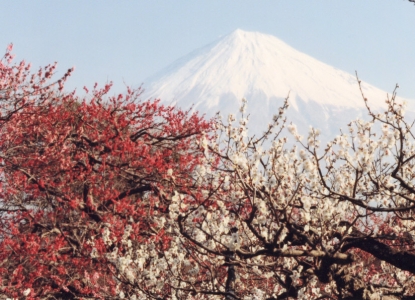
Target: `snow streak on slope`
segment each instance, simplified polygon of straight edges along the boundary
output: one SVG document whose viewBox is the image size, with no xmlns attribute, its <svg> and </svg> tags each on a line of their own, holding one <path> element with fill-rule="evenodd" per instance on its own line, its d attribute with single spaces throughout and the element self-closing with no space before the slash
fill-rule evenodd
<svg viewBox="0 0 415 300">
<path fill-rule="evenodd" d="M 270 121 L 289 92 L 292 109 L 288 113 L 289 119 L 298 125 L 300 130 L 304 132 L 310 125 L 320 128 L 329 136 L 339 132 L 338 130 L 351 120 L 366 113 L 363 102 L 355 76 L 332 67 L 294 49 L 273 36 L 259 33 L 236 30 L 230 34 L 182 58 L 144 82 L 144 98 L 160 98 L 164 103 L 175 104 L 183 108 L 193 107 L 209 116 L 218 111 L 224 115 L 237 112 L 242 98 L 248 99 L 248 111 L 251 115 L 251 129 L 267 128 L 265 122 Z M 387 93 L 363 82 L 363 90 L 373 110 L 384 108 Z"/>
</svg>

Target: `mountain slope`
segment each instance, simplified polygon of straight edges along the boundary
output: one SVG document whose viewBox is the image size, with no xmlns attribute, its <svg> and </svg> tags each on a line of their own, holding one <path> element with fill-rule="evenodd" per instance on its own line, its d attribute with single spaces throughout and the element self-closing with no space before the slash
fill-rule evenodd
<svg viewBox="0 0 415 300">
<path fill-rule="evenodd" d="M 292 107 L 288 113 L 289 119 L 298 125 L 300 132 L 306 131 L 309 125 L 320 128 L 327 137 L 331 136 L 352 119 L 367 114 L 355 76 L 332 67 L 296 50 L 273 36 L 259 33 L 237 30 L 212 43 L 185 56 L 145 81 L 143 98 L 159 98 L 166 103 L 178 105 L 183 108 L 192 107 L 210 116 L 219 111 L 224 115 L 237 112 L 242 98 L 248 99 L 248 111 L 251 115 L 251 127 L 255 132 L 265 127 L 263 123 L 272 119 L 283 99 L 289 94 Z M 366 83 L 362 83 L 363 90 L 372 109 L 380 109 L 384 107 L 387 93 Z"/>
</svg>

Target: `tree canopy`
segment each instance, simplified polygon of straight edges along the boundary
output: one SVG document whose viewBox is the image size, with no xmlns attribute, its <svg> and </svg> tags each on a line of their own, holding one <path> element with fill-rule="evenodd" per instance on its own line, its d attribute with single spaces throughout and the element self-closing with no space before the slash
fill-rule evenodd
<svg viewBox="0 0 415 300">
<path fill-rule="evenodd" d="M 367 106 L 370 121 L 355 120 L 349 124 L 347 133 L 342 133 L 326 145 L 319 145 L 319 130 L 312 128 L 305 140 L 283 116 L 290 103 L 287 98 L 262 136 L 249 136 L 245 100 L 238 115 L 207 120 L 195 113 L 161 105 L 158 101 L 140 101 L 140 90 L 128 90 L 125 94 L 110 96 L 110 83 L 99 89 L 97 85 L 82 98 L 71 92 L 64 91 L 64 84 L 72 70 L 56 81 L 51 81 L 56 65 L 50 65 L 33 73 L 27 63 L 13 64 L 10 47 L 0 64 L 0 170 L 1 174 L 0 229 L 0 298 L 33 299 L 380 299 L 385 296 L 409 299 L 415 295 L 414 213 L 415 203 L 415 138 L 412 125 L 405 120 L 405 105 L 396 101 L 396 91 L 386 100 L 388 109 L 384 112 L 374 112 Z"/>
</svg>

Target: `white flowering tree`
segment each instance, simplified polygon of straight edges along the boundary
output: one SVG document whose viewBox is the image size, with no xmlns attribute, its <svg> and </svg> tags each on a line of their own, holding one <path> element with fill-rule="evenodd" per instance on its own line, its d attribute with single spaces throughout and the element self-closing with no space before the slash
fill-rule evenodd
<svg viewBox="0 0 415 300">
<path fill-rule="evenodd" d="M 320 149 L 318 139 L 319 131 L 312 128 L 305 142 L 292 124 L 286 127 L 301 146 L 286 147 L 286 139 L 279 137 L 284 120 L 280 117 L 287 103 L 262 138 L 246 138 L 246 120 L 243 113 L 238 125 L 234 125 L 236 117 L 230 116 L 227 124 L 219 124 L 219 130 L 223 133 L 222 146 L 213 146 L 209 149 L 222 159 L 219 167 L 224 175 L 219 192 L 215 193 L 215 200 L 221 212 L 214 208 L 208 209 L 199 219 L 203 220 L 196 230 L 189 226 L 185 235 L 203 251 L 215 251 L 216 256 L 222 256 L 228 269 L 226 285 L 222 289 L 230 294 L 229 298 L 283 299 L 287 298 L 378 299 L 383 295 L 396 296 L 400 299 L 414 297 L 415 287 L 412 279 L 415 272 L 414 238 L 415 234 L 414 210 L 415 206 L 414 170 L 415 144 L 412 126 L 404 120 L 404 105 L 397 103 L 395 91 L 387 101 L 388 111 L 377 115 L 367 108 L 372 121 L 367 122 L 357 120 L 349 123 L 349 134 L 342 134 Z M 203 232 L 201 241 L 191 236 L 190 232 Z M 204 228 L 217 228 L 215 233 Z"/>
<path fill-rule="evenodd" d="M 144 298 L 157 295 L 174 299 L 280 299 L 380 299 L 384 296 L 411 299 L 415 293 L 415 285 L 412 279 L 415 272 L 414 235 L 415 225 L 413 213 L 415 206 L 414 173 L 415 142 L 411 125 L 404 120 L 404 105 L 397 103 L 395 92 L 387 102 L 389 111 L 376 115 L 367 107 L 371 120 L 367 122 L 358 120 L 349 123 L 349 133 L 342 133 L 324 147 L 319 147 L 319 131 L 312 128 L 304 142 L 293 124 L 287 126 L 283 116 L 288 104 L 287 100 L 262 137 L 247 137 L 248 118 L 244 114 L 245 101 L 238 122 L 232 114 L 225 123 L 219 120 L 216 126 L 220 143 L 201 140 L 200 145 L 205 151 L 205 163 L 197 168 L 192 175 L 195 181 L 192 189 L 176 186 L 170 197 L 169 215 L 155 221 L 173 236 L 169 248 L 162 251 L 152 244 L 137 245 L 135 259 L 118 257 L 124 264 L 119 267 L 130 279 L 129 292 Z M 287 146 L 287 139 L 281 136 L 285 126 L 297 142 L 297 146 Z M 175 182 L 173 170 L 170 181 Z M 162 281 L 155 279 L 161 274 Z"/>
</svg>

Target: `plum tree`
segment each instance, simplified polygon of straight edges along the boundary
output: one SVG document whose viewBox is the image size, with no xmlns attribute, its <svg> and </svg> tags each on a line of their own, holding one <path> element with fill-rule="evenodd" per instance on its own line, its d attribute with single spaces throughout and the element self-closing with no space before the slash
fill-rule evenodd
<svg viewBox="0 0 415 300">
<path fill-rule="evenodd" d="M 312 299 L 379 299 L 383 295 L 396 296 L 400 299 L 413 297 L 415 288 L 412 278 L 415 271 L 414 266 L 414 171 L 415 144 L 412 128 L 404 119 L 405 105 L 396 101 L 396 90 L 387 101 L 388 110 L 383 113 L 374 113 L 367 107 L 371 121 L 356 120 L 349 124 L 349 134 L 342 133 L 320 150 L 318 140 L 319 130 L 311 128 L 307 138 L 304 142 L 293 124 L 286 126 L 300 147 L 287 147 L 287 138 L 280 135 L 286 121 L 281 117 L 287 105 L 287 101 L 263 136 L 246 138 L 246 119 L 243 115 L 235 126 L 235 116 L 230 116 L 227 123 L 220 123 L 218 127 L 223 134 L 223 148 L 213 145 L 208 148 L 220 158 L 219 169 L 228 177 L 222 185 L 223 192 L 215 195 L 224 209 L 221 213 L 211 209 L 210 214 L 220 214 L 214 218 L 201 217 L 202 223 L 199 227 L 212 228 L 212 220 L 219 219 L 217 227 L 229 225 L 221 233 L 230 238 L 231 244 L 219 243 L 218 234 L 214 235 L 205 230 L 204 239 L 214 241 L 223 247 L 222 254 L 229 265 L 227 279 L 232 278 L 227 287 L 233 298 L 284 299 L 289 298 Z M 202 249 L 206 246 L 193 239 L 194 244 Z"/>
<path fill-rule="evenodd" d="M 70 72 L 57 82 L 48 85 L 47 81 L 52 75 L 54 66 L 41 69 L 35 76 L 29 76 L 30 68 L 23 63 L 11 65 L 9 51 L 2 63 L 2 111 L 3 120 L 0 141 L 1 153 L 1 189 L 0 292 L 14 299 L 18 297 L 64 299 L 84 297 L 105 298 L 119 298 L 119 290 L 124 287 L 123 281 L 132 277 L 124 272 L 124 262 L 120 257 L 134 245 L 156 245 L 155 249 L 161 251 L 168 248 L 172 237 L 163 227 L 160 217 L 169 213 L 168 198 L 173 185 L 192 188 L 192 173 L 204 156 L 197 142 L 212 125 L 196 115 L 160 105 L 157 101 L 138 101 L 140 90 L 129 90 L 125 95 L 107 97 L 110 84 L 101 89 L 95 87 L 86 99 L 78 99 L 74 93 L 63 93 L 63 82 Z M 161 275 L 154 272 L 150 275 L 162 282 Z"/>
<path fill-rule="evenodd" d="M 320 146 L 318 129 L 311 128 L 306 140 L 299 135 L 294 124 L 289 124 L 283 115 L 289 104 L 288 97 L 262 136 L 248 136 L 249 116 L 245 115 L 246 101 L 242 105 L 240 114 L 207 121 L 195 114 L 160 105 L 158 101 L 139 101 L 140 90 L 128 90 L 125 95 L 109 96 L 110 83 L 100 90 L 96 85 L 83 99 L 62 89 L 69 72 L 59 81 L 48 83 L 56 66 L 49 66 L 32 76 L 26 63 L 11 65 L 11 55 L 9 50 L 0 65 L 1 125 L 0 139 L 1 179 L 0 297 L 31 299 L 336 299 L 380 299 L 384 296 L 410 300 L 415 294 L 414 214 L 415 202 L 415 138 L 412 125 L 405 120 L 405 105 L 396 101 L 396 90 L 387 101 L 387 112 L 374 112 L 367 106 L 370 121 L 351 121 L 348 133 L 342 133 L 325 146 Z"/>
</svg>

